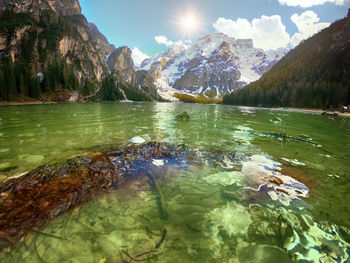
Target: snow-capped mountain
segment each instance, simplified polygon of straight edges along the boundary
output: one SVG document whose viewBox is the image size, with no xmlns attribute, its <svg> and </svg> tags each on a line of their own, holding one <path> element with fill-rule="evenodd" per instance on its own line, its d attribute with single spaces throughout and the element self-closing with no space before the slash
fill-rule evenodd
<svg viewBox="0 0 350 263">
<path fill-rule="evenodd" d="M 288 50 L 265 51 L 254 47 L 251 39 L 235 39 L 221 33 L 215 33 L 200 38 L 190 48 L 172 47 L 167 51 L 156 55 L 142 62 L 141 68 L 149 71 L 156 81 L 156 85 L 161 93 L 169 91 L 193 94 L 202 94 L 209 97 L 220 97 L 225 94 L 250 82 L 257 80 L 286 54 Z"/>
<path fill-rule="evenodd" d="M 143 70 L 150 70 L 152 64 L 156 62 L 158 62 L 163 58 L 167 60 L 168 61 L 175 57 L 186 49 L 184 46 L 179 45 L 175 45 L 171 47 L 166 51 L 157 54 L 152 57 L 145 59 L 141 64 L 140 68 Z"/>
</svg>

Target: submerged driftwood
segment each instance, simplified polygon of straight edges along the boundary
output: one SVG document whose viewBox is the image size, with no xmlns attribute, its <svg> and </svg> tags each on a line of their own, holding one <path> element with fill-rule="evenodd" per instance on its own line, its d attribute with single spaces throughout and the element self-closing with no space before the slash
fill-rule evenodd
<svg viewBox="0 0 350 263">
<path fill-rule="evenodd" d="M 131 145 L 97 154 L 91 157 L 78 157 L 56 164 L 43 166 L 19 178 L 11 179 L 4 183 L 0 187 L 0 242 L 7 244 L 14 244 L 30 232 L 44 225 L 50 220 L 62 214 L 68 210 L 92 198 L 101 193 L 118 187 L 142 175 L 146 175 L 155 191 L 159 191 L 153 176 L 148 173 L 149 166 L 154 159 L 176 158 L 182 156 L 185 148 L 164 143 L 153 142 L 140 145 Z M 161 213 L 164 218 L 168 217 L 161 204 Z M 158 192 L 159 196 L 158 202 L 162 201 L 161 192 Z"/>
</svg>

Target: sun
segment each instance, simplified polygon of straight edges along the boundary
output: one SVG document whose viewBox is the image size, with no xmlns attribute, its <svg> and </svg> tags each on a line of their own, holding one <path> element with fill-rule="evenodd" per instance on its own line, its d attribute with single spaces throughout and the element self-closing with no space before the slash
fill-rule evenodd
<svg viewBox="0 0 350 263">
<path fill-rule="evenodd" d="M 203 18 L 201 13 L 198 9 L 194 8 L 187 8 L 187 10 L 179 12 L 174 16 L 173 21 L 179 31 L 182 35 L 182 37 L 192 37 L 192 36 L 197 34 L 202 31 L 203 24 L 202 23 L 202 18 Z"/>
<path fill-rule="evenodd" d="M 194 37 L 196 35 L 200 34 L 207 25 L 206 22 L 205 24 L 206 19 L 203 12 L 200 7 L 192 6 L 188 5 L 179 9 L 172 14 L 170 18 L 172 23 L 176 29 L 177 33 L 181 35 L 181 39 L 190 38 Z"/>
<path fill-rule="evenodd" d="M 181 26 L 182 24 L 183 30 L 187 33 L 191 33 L 197 29 L 198 27 L 198 21 L 194 15 L 193 14 L 189 14 L 183 18 L 182 21 Z"/>
</svg>

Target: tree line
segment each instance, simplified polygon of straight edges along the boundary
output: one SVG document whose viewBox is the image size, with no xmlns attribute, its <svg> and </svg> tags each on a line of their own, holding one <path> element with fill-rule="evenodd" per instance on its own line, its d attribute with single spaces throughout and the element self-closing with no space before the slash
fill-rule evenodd
<svg viewBox="0 0 350 263">
<path fill-rule="evenodd" d="M 237 105 L 275 107 L 273 106 L 296 107 L 321 108 L 336 108 L 340 106 L 350 104 L 350 46 L 347 39 L 334 39 L 335 34 L 341 36 L 346 34 L 346 31 L 350 31 L 350 18 L 345 18 L 334 23 L 314 36 L 302 42 L 296 48 L 292 50 L 269 71 L 257 81 L 250 84 L 243 88 L 235 90 L 233 93 L 224 96 L 223 103 Z"/>
</svg>

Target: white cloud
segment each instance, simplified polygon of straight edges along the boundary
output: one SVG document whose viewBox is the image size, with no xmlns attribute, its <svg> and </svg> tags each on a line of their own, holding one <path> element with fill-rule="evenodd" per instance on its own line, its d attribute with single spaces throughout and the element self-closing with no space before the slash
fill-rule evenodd
<svg viewBox="0 0 350 263">
<path fill-rule="evenodd" d="M 220 18 L 213 24 L 214 28 L 219 32 L 224 33 L 229 36 L 237 39 L 241 39 L 248 38 L 253 39 L 254 46 L 266 50 L 272 49 L 276 49 L 288 46 L 290 39 L 290 35 L 286 32 L 286 28 L 283 24 L 279 15 L 267 16 L 264 15 L 259 18 L 254 19 L 250 22 L 246 19 L 239 18 L 235 21 L 230 19 Z"/>
<path fill-rule="evenodd" d="M 171 46 L 174 45 L 174 42 L 169 40 L 168 39 L 167 37 L 160 35 L 159 36 L 155 36 L 154 38 L 155 40 L 158 44 L 162 44 L 167 46 Z"/>
<path fill-rule="evenodd" d="M 280 4 L 284 5 L 293 6 L 299 6 L 304 8 L 313 6 L 318 5 L 322 5 L 327 2 L 331 3 L 335 3 L 337 5 L 344 5 L 344 0 L 278 0 Z"/>
<path fill-rule="evenodd" d="M 143 60 L 146 60 L 144 59 L 148 58 L 150 57 L 141 51 L 136 47 L 134 47 L 132 51 L 132 58 L 135 66 L 140 66 Z"/>
<path fill-rule="evenodd" d="M 154 38 L 157 43 L 160 44 L 166 45 L 168 47 L 174 46 L 174 45 L 178 46 L 182 46 L 186 48 L 188 48 L 192 43 L 192 41 L 190 40 L 181 40 L 174 42 L 170 40 L 165 36 L 161 35 L 157 36 L 154 37 Z"/>
<path fill-rule="evenodd" d="M 321 30 L 329 26 L 331 24 L 329 23 L 318 23 L 320 19 L 316 13 L 312 11 L 306 11 L 300 15 L 296 14 L 291 15 L 291 20 L 294 22 L 297 27 L 299 31 L 299 32 L 294 34 L 291 39 L 291 45 L 294 46 L 298 45 L 301 41 L 308 38 L 317 33 Z"/>
</svg>

